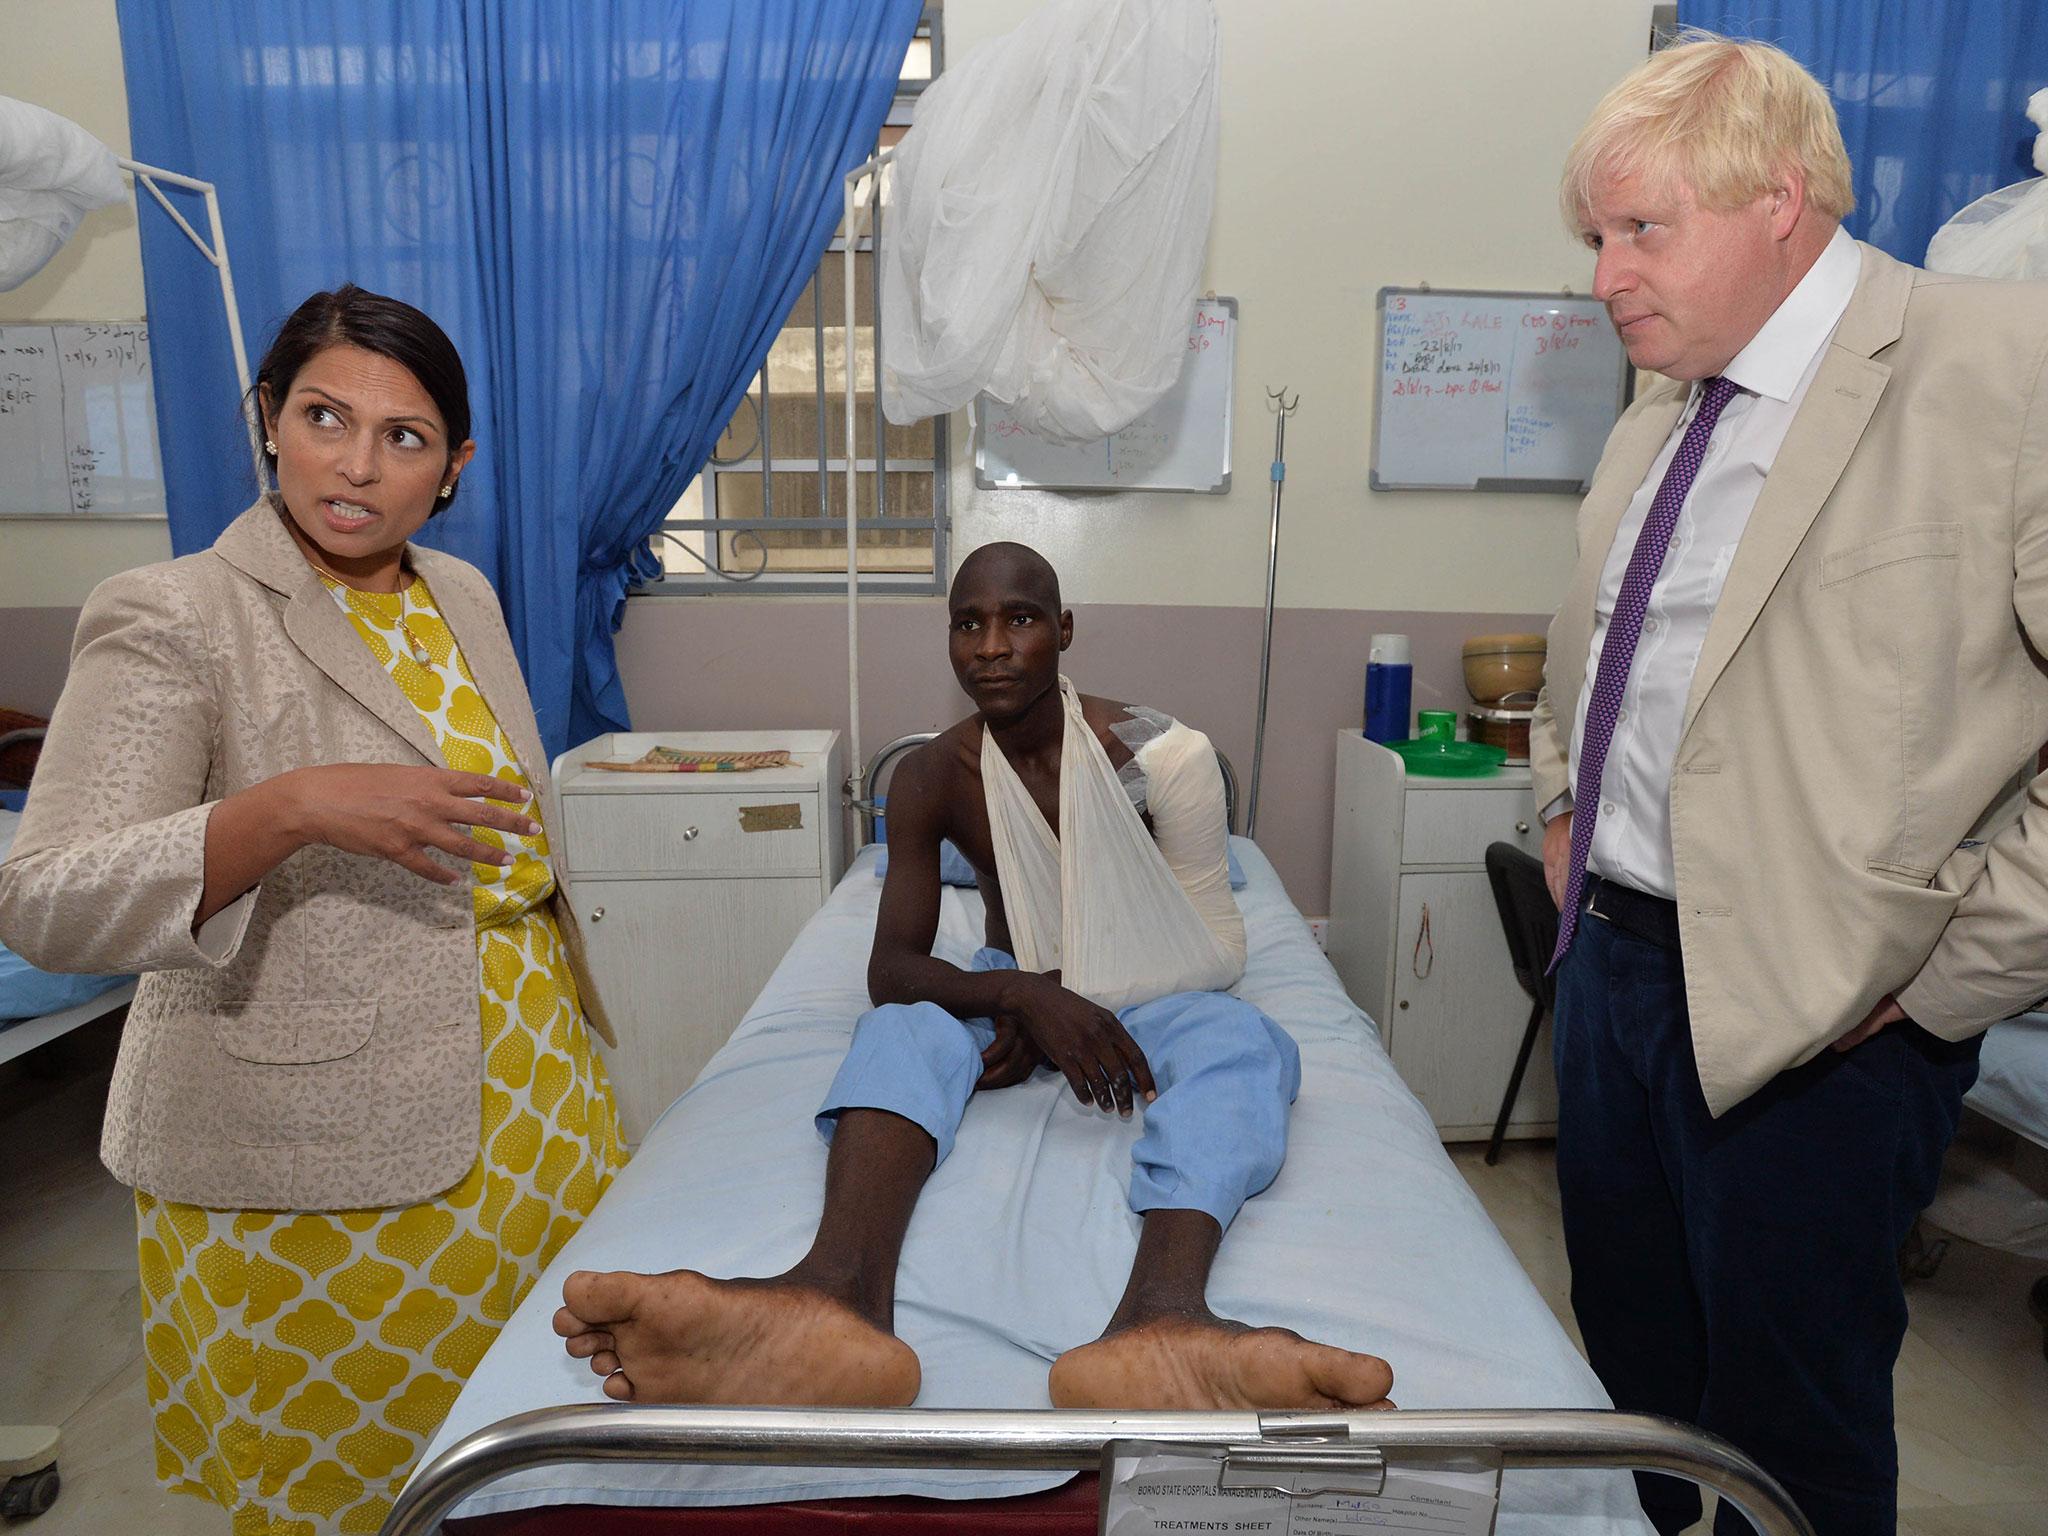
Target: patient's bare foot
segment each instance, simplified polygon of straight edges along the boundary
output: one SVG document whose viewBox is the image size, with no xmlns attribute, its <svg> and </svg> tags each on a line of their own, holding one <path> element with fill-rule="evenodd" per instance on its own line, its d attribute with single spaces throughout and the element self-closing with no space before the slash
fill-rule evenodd
<svg viewBox="0 0 2048 1536">
<path fill-rule="evenodd" d="M 657 1274 L 575 1271 L 564 1284 L 565 1306 L 554 1315 L 554 1326 L 572 1357 L 589 1359 L 611 1398 L 643 1402 L 840 1406 L 908 1406 L 918 1394 L 921 1370 L 916 1355 L 907 1345 L 835 1297 L 808 1285 L 784 1279 L 715 1280 L 691 1270 Z"/>
<path fill-rule="evenodd" d="M 1356 1409 L 1391 1407 L 1392 1369 L 1381 1359 L 1309 1341 L 1286 1328 L 1251 1328 L 1204 1311 L 1161 1314 L 1113 1328 L 1098 1340 L 1065 1352 L 1052 1365 L 1049 1384 L 1052 1402 L 1058 1408 L 1139 1410 Z"/>
</svg>

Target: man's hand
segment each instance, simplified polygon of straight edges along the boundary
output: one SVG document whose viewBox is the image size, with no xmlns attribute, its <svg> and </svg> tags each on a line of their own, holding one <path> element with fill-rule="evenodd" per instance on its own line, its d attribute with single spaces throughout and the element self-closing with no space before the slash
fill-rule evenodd
<svg viewBox="0 0 2048 1536">
<path fill-rule="evenodd" d="M 1887 994 L 1864 1020 L 1832 1043 L 1832 1050 L 1839 1053 L 1848 1051 L 1861 1044 L 1892 1023 L 1903 1021 L 1908 1017 L 1892 995 Z"/>
<path fill-rule="evenodd" d="M 1012 1021 L 1048 1063 L 1066 1077 L 1080 1102 L 1128 1116 L 1133 1108 L 1133 1082 L 1149 1103 L 1157 1094 L 1147 1060 L 1112 1012 L 1060 986 L 1058 973 L 1015 972 L 998 1017 L 999 1041 L 1002 1021 Z"/>
<path fill-rule="evenodd" d="M 975 1085 L 978 1091 L 1005 1088 L 1026 1080 L 1043 1060 L 1037 1048 L 1018 1026 L 1010 1019 L 997 1019 L 995 1023 L 996 1035 L 991 1044 L 982 1051 L 983 1070 Z"/>
<path fill-rule="evenodd" d="M 1543 843 L 1543 861 L 1546 880 L 1554 905 L 1562 911 L 1569 871 L 1573 813 L 1567 810 L 1550 821 L 1545 827 Z"/>
</svg>

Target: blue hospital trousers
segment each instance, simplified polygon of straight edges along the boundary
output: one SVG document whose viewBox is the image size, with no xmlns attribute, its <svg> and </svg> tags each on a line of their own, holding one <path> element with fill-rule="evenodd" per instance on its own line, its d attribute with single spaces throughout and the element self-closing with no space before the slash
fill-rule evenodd
<svg viewBox="0 0 2048 1536">
<path fill-rule="evenodd" d="M 1117 1016 L 1150 1064 L 1159 1097 L 1149 1105 L 1140 1104 L 1145 1129 L 1133 1148 L 1129 1204 L 1139 1214 L 1155 1209 L 1196 1209 L 1228 1228 L 1243 1203 L 1270 1185 L 1285 1159 L 1288 1113 L 1300 1085 L 1299 1054 L 1292 1039 L 1255 1007 L 1225 992 L 1188 992 L 1127 1008 Z M 830 1141 L 839 1114 L 854 1107 L 883 1109 L 918 1124 L 935 1138 L 937 1163 L 944 1163 L 982 1067 L 981 1052 L 995 1039 L 988 1020 L 961 1021 L 934 1003 L 875 1007 L 858 1020 L 851 1048 L 815 1120 L 821 1136 Z M 983 948 L 969 965 L 973 971 L 1015 969 L 1015 960 L 1004 951 Z"/>
</svg>

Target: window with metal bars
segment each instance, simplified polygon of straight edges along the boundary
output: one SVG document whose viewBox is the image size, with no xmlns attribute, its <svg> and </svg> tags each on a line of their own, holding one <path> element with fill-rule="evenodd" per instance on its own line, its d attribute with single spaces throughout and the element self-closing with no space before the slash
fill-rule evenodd
<svg viewBox="0 0 2048 1536">
<path fill-rule="evenodd" d="M 942 418 L 902 427 L 885 422 L 876 385 L 875 342 L 877 297 L 872 237 L 865 233 L 849 249 L 842 226 L 780 329 L 763 366 L 713 449 L 712 457 L 676 504 L 651 543 L 664 574 L 634 590 L 637 595 L 690 595 L 712 592 L 795 593 L 844 591 L 847 504 L 845 358 L 853 347 L 856 383 L 854 438 L 856 549 L 863 591 L 929 594 L 942 589 L 946 569 L 948 422 Z M 942 68 L 942 5 L 928 4 L 920 21 L 878 150 L 896 144 L 907 127 L 917 95 Z M 854 261 L 855 314 L 846 315 L 844 262 Z"/>
</svg>

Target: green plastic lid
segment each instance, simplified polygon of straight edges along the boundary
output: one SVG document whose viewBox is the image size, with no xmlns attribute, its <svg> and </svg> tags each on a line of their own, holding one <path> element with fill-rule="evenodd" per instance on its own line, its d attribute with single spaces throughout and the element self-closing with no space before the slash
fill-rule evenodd
<svg viewBox="0 0 2048 1536">
<path fill-rule="evenodd" d="M 1452 777 L 1481 777 L 1493 774 L 1506 762 L 1506 748 L 1476 742 L 1422 738 L 1389 742 L 1383 745 L 1401 756 L 1409 773 L 1427 776 Z"/>
</svg>

